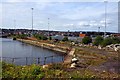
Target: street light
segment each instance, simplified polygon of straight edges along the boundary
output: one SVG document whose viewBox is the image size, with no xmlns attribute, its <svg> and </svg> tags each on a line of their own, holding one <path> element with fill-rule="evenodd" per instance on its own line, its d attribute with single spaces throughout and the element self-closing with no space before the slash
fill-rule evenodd
<svg viewBox="0 0 120 80">
<path fill-rule="evenodd" d="M 50 18 L 48 18 L 48 38 L 50 38 L 49 29 L 49 25 L 50 23 L 49 22 Z"/>
<path fill-rule="evenodd" d="M 31 36 L 33 36 L 33 12 L 34 8 L 31 8 L 32 12 L 32 32 Z"/>
<path fill-rule="evenodd" d="M 15 27 L 16 29 L 16 20 L 14 20 L 14 35 L 16 31 Z"/>
<path fill-rule="evenodd" d="M 98 27 L 98 34 L 100 31 L 100 27 Z"/>
<path fill-rule="evenodd" d="M 104 37 L 105 39 L 106 33 L 106 29 L 107 25 L 106 21 L 107 15 L 107 3 L 109 2 L 105 1 L 104 0 L 105 6 L 105 26 Z"/>
<path fill-rule="evenodd" d="M 100 27 L 98 27 L 98 35 L 100 35 Z"/>
</svg>

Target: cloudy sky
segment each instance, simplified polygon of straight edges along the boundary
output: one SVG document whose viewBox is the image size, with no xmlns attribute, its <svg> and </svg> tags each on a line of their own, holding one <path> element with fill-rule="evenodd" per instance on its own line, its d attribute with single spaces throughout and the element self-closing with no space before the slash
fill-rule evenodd
<svg viewBox="0 0 120 80">
<path fill-rule="evenodd" d="M 105 5 L 104 1 L 99 2 L 98 0 L 93 0 L 88 2 L 87 0 L 83 2 L 84 1 L 76 1 L 70 0 L 69 2 L 66 0 L 64 2 L 62 1 L 54 1 L 56 0 L 49 1 L 47 0 L 43 1 L 45 2 L 36 0 L 37 1 L 31 0 L 3 0 L 0 7 L 0 13 L 3 15 L 0 15 L 1 18 L 0 25 L 3 28 L 14 28 L 14 27 L 18 29 L 31 29 L 31 15 L 32 17 L 31 11 L 32 13 L 31 8 L 34 8 L 33 14 L 34 18 L 34 29 L 44 30 L 48 30 L 48 18 L 50 18 L 49 23 L 50 21 L 50 30 L 69 31 L 67 30 L 74 31 L 98 31 L 98 27 L 100 27 L 100 31 L 104 31 L 105 27 Z M 117 0 L 110 0 L 107 4 L 107 26 L 106 30 L 109 32 L 117 32 L 118 30 L 118 5 Z M 13 21 L 16 20 L 16 22 Z"/>
</svg>

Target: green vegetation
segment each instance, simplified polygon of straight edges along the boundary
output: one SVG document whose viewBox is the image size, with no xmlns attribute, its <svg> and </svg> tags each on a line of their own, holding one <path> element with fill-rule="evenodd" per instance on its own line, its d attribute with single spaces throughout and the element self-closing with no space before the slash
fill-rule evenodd
<svg viewBox="0 0 120 80">
<path fill-rule="evenodd" d="M 25 34 L 19 34 L 13 37 L 16 37 L 14 38 L 26 39 L 27 37 L 27 35 Z"/>
<path fill-rule="evenodd" d="M 16 40 L 16 37 L 13 37 L 13 40 Z"/>
<path fill-rule="evenodd" d="M 64 41 L 69 41 L 67 36 L 66 36 L 61 40 Z"/>
<path fill-rule="evenodd" d="M 93 52 L 89 52 L 79 48 L 76 48 L 75 54 L 81 59 L 84 59 L 83 63 L 81 63 L 87 66 L 92 65 L 93 66 L 97 66 L 101 64 L 102 63 L 106 62 L 107 59 L 105 55 L 99 54 Z"/>
<path fill-rule="evenodd" d="M 11 35 L 9 36 L 13 38 L 13 40 L 16 40 L 18 38 L 22 39 L 26 39 L 28 35 L 26 34 L 15 34 L 17 35 L 13 34 L 15 35 Z"/>
<path fill-rule="evenodd" d="M 113 37 L 112 39 L 112 43 L 115 44 L 120 43 L 120 38 L 117 37 Z"/>
<path fill-rule="evenodd" d="M 34 34 L 33 36 L 37 39 L 41 39 L 40 35 L 38 34 Z"/>
<path fill-rule="evenodd" d="M 86 36 L 86 38 L 85 36 L 82 40 L 82 43 L 87 44 L 92 43 L 92 41 L 91 37 Z"/>
<path fill-rule="evenodd" d="M 48 39 L 51 40 L 52 40 L 52 39 L 51 35 Z"/>
<path fill-rule="evenodd" d="M 103 37 L 99 36 L 98 36 L 94 39 L 96 40 L 92 43 L 97 46 L 101 44 L 103 41 L 104 40 Z"/>
<path fill-rule="evenodd" d="M 47 40 L 48 38 L 47 37 L 42 35 L 41 38 L 41 40 Z"/>
<path fill-rule="evenodd" d="M 92 78 L 94 77 L 94 73 L 93 75 L 92 71 L 87 71 L 89 70 L 83 71 L 85 70 L 79 71 L 75 70 L 71 72 L 72 71 L 68 71 L 71 70 L 66 66 L 68 65 L 63 64 L 65 65 L 61 64 L 57 64 L 49 65 L 49 67 L 45 68 L 45 69 L 38 65 L 33 65 L 35 64 L 28 66 L 17 66 L 10 64 L 4 63 L 3 61 L 2 66 L 3 64 L 2 69 L 3 67 L 2 76 L 4 78 L 17 78 L 15 79 L 23 78 L 21 79 L 25 80 L 29 78 L 38 80 L 44 78 L 72 78 L 70 79 L 79 78 L 89 78 L 87 79 Z"/>
<path fill-rule="evenodd" d="M 112 44 L 112 38 L 110 36 L 109 38 L 105 38 L 103 42 L 102 41 L 102 46 L 106 46 Z"/>
<path fill-rule="evenodd" d="M 0 61 L 0 78 L 2 78 L 2 63 Z"/>
<path fill-rule="evenodd" d="M 115 76 L 113 77 L 117 77 L 117 75 L 115 74 L 110 75 L 107 71 L 103 73 L 102 71 L 102 73 L 98 73 L 97 71 L 97 73 L 86 68 L 86 69 L 79 68 L 79 70 L 77 69 L 72 69 L 68 67 L 70 65 L 68 64 L 52 64 L 45 68 L 42 68 L 41 66 L 33 64 L 34 65 L 24 66 L 16 66 L 11 64 L 3 63 L 2 66 L 3 64 L 2 69 L 3 67 L 2 76 L 4 78 L 10 79 L 11 78 L 17 80 L 21 79 L 24 80 L 30 79 L 35 80 L 39 80 L 43 79 L 44 80 L 46 78 L 65 78 L 70 80 L 79 79 L 85 80 L 101 78 L 109 78 Z"/>
<path fill-rule="evenodd" d="M 116 37 L 109 37 L 104 39 L 103 37 L 99 36 L 98 35 L 93 43 L 94 45 L 99 46 L 97 45 L 102 45 L 104 47 L 111 44 L 115 44 L 120 43 L 120 38 Z"/>
<path fill-rule="evenodd" d="M 109 38 L 105 38 L 102 43 L 102 46 L 106 46 L 111 44 L 115 44 L 120 43 L 120 39 L 116 37 L 107 37 Z"/>
<path fill-rule="evenodd" d="M 38 39 L 39 40 L 46 40 L 49 39 L 45 36 L 41 34 L 34 34 L 34 37 Z"/>
<path fill-rule="evenodd" d="M 3 68 L 2 73 L 2 77 L 5 78 L 21 78 L 25 79 L 30 78 L 39 78 L 39 79 L 44 77 L 45 73 L 44 75 L 44 72 L 41 67 L 37 65 L 25 66 L 17 66 L 10 64 L 9 64 L 2 62 L 2 70 Z"/>
</svg>

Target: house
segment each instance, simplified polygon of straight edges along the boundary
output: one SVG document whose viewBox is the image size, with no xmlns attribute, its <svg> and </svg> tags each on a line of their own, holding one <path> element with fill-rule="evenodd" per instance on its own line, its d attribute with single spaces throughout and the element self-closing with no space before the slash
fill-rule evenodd
<svg viewBox="0 0 120 80">
<path fill-rule="evenodd" d="M 63 40 L 64 36 L 60 35 L 54 35 L 56 36 L 52 36 L 51 35 L 52 39 L 56 40 L 60 40 L 58 41 Z"/>
<path fill-rule="evenodd" d="M 77 42 L 81 42 L 82 40 L 82 38 L 80 37 L 68 37 L 69 40 Z"/>
<path fill-rule="evenodd" d="M 112 36 L 116 37 L 120 37 L 120 33 L 115 33 L 117 34 L 112 34 Z"/>
<path fill-rule="evenodd" d="M 81 33 L 80 32 L 79 37 L 83 38 L 87 35 L 82 33 Z"/>
</svg>

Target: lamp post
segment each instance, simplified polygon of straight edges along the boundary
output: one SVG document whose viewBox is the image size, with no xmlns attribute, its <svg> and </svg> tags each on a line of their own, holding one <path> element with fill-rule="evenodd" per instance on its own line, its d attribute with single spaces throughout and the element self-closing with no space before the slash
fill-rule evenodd
<svg viewBox="0 0 120 80">
<path fill-rule="evenodd" d="M 32 32 L 31 36 L 33 36 L 33 12 L 34 8 L 31 8 L 32 12 Z"/>
<path fill-rule="evenodd" d="M 98 27 L 98 35 L 100 35 L 100 27 Z"/>
<path fill-rule="evenodd" d="M 49 24 L 49 22 L 50 18 L 48 18 L 48 40 L 50 38 L 49 29 L 50 22 Z"/>
<path fill-rule="evenodd" d="M 14 20 L 14 35 L 16 31 L 15 27 L 16 29 L 16 20 Z"/>
<path fill-rule="evenodd" d="M 100 27 L 98 27 L 98 34 L 100 31 Z"/>
<path fill-rule="evenodd" d="M 106 21 L 107 15 L 107 3 L 109 2 L 105 1 L 104 0 L 105 6 L 105 26 L 104 37 L 105 39 L 106 33 L 106 29 L 107 25 Z"/>
</svg>

